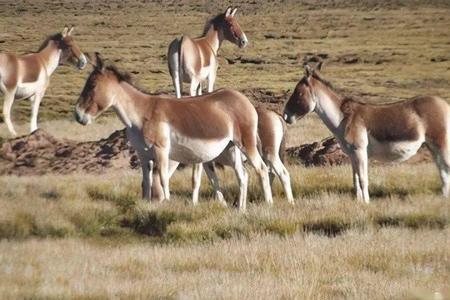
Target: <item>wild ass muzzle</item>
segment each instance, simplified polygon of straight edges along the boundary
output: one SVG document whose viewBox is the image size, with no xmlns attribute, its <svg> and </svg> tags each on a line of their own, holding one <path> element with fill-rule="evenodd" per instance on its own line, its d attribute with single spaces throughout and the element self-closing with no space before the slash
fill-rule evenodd
<svg viewBox="0 0 450 300">
<path fill-rule="evenodd" d="M 50 77 L 59 65 L 62 65 L 68 62 L 74 65 L 81 70 L 86 66 L 87 60 L 85 56 L 78 47 L 72 37 L 73 27 L 66 26 L 62 32 L 49 36 L 42 44 L 37 53 L 20 56 L 10 53 L 4 53 L 0 54 L 0 92 L 4 95 L 3 112 L 3 116 L 8 129 L 13 136 L 17 135 L 11 120 L 11 108 L 15 100 L 30 99 L 32 109 L 30 127 L 30 133 L 37 129 L 38 112 L 41 101 L 49 84 Z"/>
<path fill-rule="evenodd" d="M 237 8 L 228 7 L 225 12 L 214 17 L 207 22 L 202 36 L 197 38 L 192 38 L 185 36 L 175 39 L 170 43 L 168 51 L 168 62 L 169 70 L 176 92 L 177 99 L 182 96 L 182 82 L 190 83 L 190 96 L 201 95 L 202 91 L 202 82 L 208 79 L 208 92 L 213 92 L 218 64 L 217 55 L 223 41 L 227 40 L 242 48 L 248 46 L 248 40 L 245 34 L 242 30 L 235 16 Z"/>
<path fill-rule="evenodd" d="M 305 65 L 306 75 L 301 79 L 287 103 L 284 110 L 284 118 L 289 124 L 313 111 L 316 112 L 325 124 L 335 136 L 343 149 L 349 156 L 352 164 L 354 185 L 357 197 L 369 204 L 368 177 L 368 158 L 372 157 L 383 161 L 404 161 L 416 154 L 421 145 L 425 143 L 430 150 L 438 167 L 442 183 L 442 193 L 447 197 L 449 193 L 450 143 L 449 135 L 450 117 L 450 107 L 443 99 L 433 96 L 418 96 L 408 100 L 390 104 L 374 105 L 363 103 L 353 99 L 342 97 L 335 92 L 330 83 L 322 78 L 315 69 Z"/>
<path fill-rule="evenodd" d="M 159 176 L 165 199 L 169 200 L 169 161 L 171 160 L 188 164 L 198 164 L 212 160 L 221 154 L 231 142 L 247 156 L 260 178 L 266 202 L 273 203 L 267 167 L 257 151 L 257 114 L 255 108 L 245 96 L 234 90 L 224 89 L 202 96 L 177 102 L 174 97 L 154 96 L 142 92 L 131 84 L 129 76 L 120 72 L 112 65 L 105 65 L 100 56 L 96 54 L 94 69 L 88 78 L 76 106 L 75 119 L 83 125 L 89 124 L 96 117 L 109 108 L 113 108 L 126 127 L 127 135 L 133 147 L 137 150 L 143 174 L 143 197 L 150 199 L 152 162 Z M 242 211 L 246 209 L 247 177 L 241 175 L 240 182 L 239 206 Z M 242 162 L 235 165 L 235 171 L 240 174 L 244 174 Z"/>
</svg>

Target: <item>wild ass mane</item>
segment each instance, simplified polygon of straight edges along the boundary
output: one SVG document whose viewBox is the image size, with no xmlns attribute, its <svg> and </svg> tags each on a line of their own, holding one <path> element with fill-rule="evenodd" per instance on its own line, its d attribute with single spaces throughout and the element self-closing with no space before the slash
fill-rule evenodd
<svg viewBox="0 0 450 300">
<path fill-rule="evenodd" d="M 43 49 L 47 47 L 47 46 L 50 41 L 54 41 L 61 40 L 63 36 L 62 35 L 61 33 L 57 33 L 47 36 L 43 43 L 42 43 L 37 51 L 38 52 L 42 51 Z"/>
<path fill-rule="evenodd" d="M 107 70 L 111 72 L 115 75 L 119 82 L 125 82 L 129 84 L 136 89 L 143 93 L 150 95 L 157 95 L 157 93 L 153 93 L 146 90 L 137 85 L 133 79 L 132 75 L 130 73 L 121 71 L 114 64 L 110 63 L 105 66 L 105 70 Z"/>
<path fill-rule="evenodd" d="M 214 26 L 216 29 L 223 20 L 225 15 L 226 14 L 222 13 L 211 18 L 205 23 L 203 31 L 202 36 L 206 35 L 206 34 L 209 30 L 211 26 Z"/>
<path fill-rule="evenodd" d="M 315 79 L 319 81 L 329 88 L 333 90 L 334 91 L 336 91 L 336 89 L 329 81 L 325 79 L 315 71 L 314 71 L 311 76 Z"/>
</svg>

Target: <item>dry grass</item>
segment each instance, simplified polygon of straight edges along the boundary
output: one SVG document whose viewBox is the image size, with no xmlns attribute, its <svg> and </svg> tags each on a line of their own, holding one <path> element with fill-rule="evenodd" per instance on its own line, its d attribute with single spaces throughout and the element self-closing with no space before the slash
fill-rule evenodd
<svg viewBox="0 0 450 300">
<path fill-rule="evenodd" d="M 438 195 L 440 185 L 435 167 L 431 164 L 375 166 L 370 169 L 370 189 L 374 202 L 364 206 L 353 199 L 350 167 L 317 168 L 289 167 L 297 203 L 293 208 L 286 203 L 279 184 L 275 186 L 275 205 L 271 208 L 260 202 L 261 194 L 253 176 L 251 181 L 249 213 L 241 215 L 235 208 L 224 208 L 212 201 L 212 190 L 205 181 L 201 192 L 202 202 L 197 208 L 190 205 L 190 169 L 177 173 L 171 182 L 173 200 L 169 203 L 146 203 L 140 200 L 140 174 L 129 170 L 97 176 L 78 174 L 68 176 L 0 177 L 0 298 L 65 298 L 84 299 L 123 298 L 193 298 L 252 299 L 256 298 L 339 299 L 432 299 L 432 292 L 447 290 L 450 282 L 449 227 L 450 202 Z M 362 1 L 341 0 L 329 2 L 284 1 L 282 5 L 268 1 L 241 2 L 240 22 L 250 39 L 250 47 L 242 50 L 224 43 L 217 87 L 262 88 L 280 93 L 293 88 L 300 76 L 298 56 L 310 52 L 326 53 L 330 56 L 325 76 L 338 86 L 373 101 L 395 100 L 419 94 L 436 94 L 450 100 L 449 11 L 445 1 Z M 37 48 L 45 35 L 58 30 L 65 23 L 78 25 L 76 39 L 85 51 L 100 51 L 126 70 L 135 72 L 138 83 L 152 91 L 172 91 L 165 60 L 166 45 L 180 33 L 198 35 L 207 17 L 222 10 L 228 1 L 167 1 L 163 3 L 139 1 L 67 1 L 38 1 L 3 2 L 0 11 L 0 51 L 26 52 Z M 80 72 L 65 67 L 58 70 L 45 97 L 40 116 L 40 126 L 57 137 L 84 140 L 98 139 L 121 127 L 116 119 L 101 117 L 95 125 L 83 128 L 71 122 L 73 108 L 88 71 Z M 289 129 L 289 146 L 316 141 L 330 134 L 312 114 Z M 220 174 L 230 206 L 238 191 L 233 173 L 228 170 Z M 28 102 L 18 103 L 14 116 L 21 133 L 27 132 Z M 224 58 L 241 56 L 265 59 L 265 64 L 227 64 Z M 344 64 L 342 56 L 351 54 L 359 59 L 355 64 Z M 0 125 L 0 139 L 8 137 L 4 125 Z M 36 20 L 43 20 L 36 31 Z"/>
<path fill-rule="evenodd" d="M 297 298 L 320 299 L 403 298 L 414 293 L 441 291 L 447 286 L 450 278 L 449 233 L 449 201 L 435 194 L 440 186 L 434 166 L 428 165 L 379 167 L 371 168 L 371 192 L 375 200 L 368 206 L 353 201 L 349 167 L 335 167 L 329 169 L 290 167 L 297 204 L 293 207 L 287 204 L 279 185 L 275 186 L 275 204 L 273 208 L 259 202 L 261 195 L 253 175 L 250 188 L 251 205 L 247 214 L 240 214 L 235 208 L 223 208 L 212 200 L 212 189 L 204 184 L 201 204 L 195 208 L 190 205 L 189 169 L 178 172 L 171 182 L 174 199 L 168 203 L 146 203 L 139 200 L 139 174 L 132 172 L 108 174 L 100 178 L 85 175 L 28 177 L 1 177 L 0 206 L 0 237 L 4 240 L 0 244 L 0 293 L 3 297 L 72 298 L 136 297 L 141 298 Z M 238 193 L 232 172 L 228 170 L 220 176 L 224 179 L 227 199 L 235 199 Z"/>
<path fill-rule="evenodd" d="M 101 243 L 78 239 L 52 240 L 30 240 L 19 242 L 0 243 L 1 252 L 9 254 L 1 256 L 1 276 L 0 291 L 4 297 L 65 298 L 81 299 L 130 298 L 235 299 L 260 299 L 287 298 L 310 299 L 403 299 L 420 291 L 438 291 L 448 283 L 449 255 L 442 243 L 450 233 L 448 229 L 440 231 L 382 228 L 365 232 L 348 231 L 339 238 L 333 239 L 318 235 L 296 235 L 288 239 L 267 235 L 263 235 L 250 240 L 235 239 L 211 244 L 171 246 L 163 246 L 146 243 L 119 244 L 112 242 Z"/>
</svg>

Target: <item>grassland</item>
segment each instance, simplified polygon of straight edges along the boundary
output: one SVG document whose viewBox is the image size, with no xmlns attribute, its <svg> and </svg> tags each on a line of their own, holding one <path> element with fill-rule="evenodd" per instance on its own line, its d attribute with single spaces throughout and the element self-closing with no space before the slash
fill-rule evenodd
<svg viewBox="0 0 450 300">
<path fill-rule="evenodd" d="M 212 191 L 205 179 L 201 192 L 201 204 L 195 208 L 190 205 L 190 170 L 178 171 L 171 182 L 173 200 L 167 203 L 147 203 L 140 200 L 140 174 L 136 171 L 126 170 L 98 176 L 82 174 L 29 177 L 0 176 L 0 298 L 73 299 L 135 298 L 268 299 L 433 299 L 435 291 L 449 296 L 450 274 L 450 201 L 439 196 L 439 179 L 433 164 L 413 165 L 376 165 L 370 169 L 370 191 L 374 201 L 369 205 L 358 204 L 352 196 L 350 167 L 310 168 L 289 165 L 297 204 L 288 206 L 277 181 L 275 187 L 275 206 L 269 207 L 263 203 L 255 176 L 251 177 L 248 214 L 240 214 L 232 205 L 238 191 L 232 171 L 219 172 L 230 208 L 223 208 L 212 199 Z M 307 53 L 326 53 L 328 57 L 324 75 L 343 91 L 371 101 L 392 101 L 420 94 L 435 94 L 450 100 L 450 11 L 447 1 L 341 1 L 249 1 L 240 3 L 239 19 L 252 44 L 243 50 L 224 43 L 217 85 L 244 89 L 262 89 L 281 94 L 294 87 L 301 74 L 300 62 Z M 169 1 L 157 2 L 135 1 L 37 1 L 0 1 L 0 51 L 26 52 L 36 50 L 45 36 L 59 30 L 65 23 L 77 25 L 75 38 L 85 52 L 100 51 L 125 70 L 132 71 L 139 85 L 151 91 L 172 91 L 165 59 L 166 45 L 179 34 L 198 35 L 208 17 L 222 10 L 231 1 Z M 81 72 L 63 66 L 55 74 L 42 106 L 41 127 L 58 137 L 82 140 L 99 139 L 122 125 L 116 120 L 106 116 L 90 127 L 77 126 L 72 120 L 72 110 L 89 70 Z M 312 114 L 289 129 L 288 145 L 316 141 L 330 134 Z M 17 104 L 14 115 L 20 133 L 27 133 L 28 101 Z M 263 64 L 228 64 L 226 58 L 235 59 L 240 56 L 263 59 Z M 0 124 L 0 138 L 8 138 L 5 127 Z"/>
<path fill-rule="evenodd" d="M 376 167 L 371 170 L 373 203 L 369 206 L 357 203 L 352 199 L 349 167 L 336 167 L 324 172 L 320 168 L 291 167 L 297 204 L 293 208 L 286 203 L 278 183 L 275 189 L 276 198 L 274 208 L 258 202 L 261 195 L 253 176 L 250 198 L 253 202 L 247 214 L 240 214 L 233 208 L 224 208 L 212 200 L 212 189 L 205 186 L 202 192 L 202 203 L 196 207 L 189 205 L 189 169 L 174 176 L 174 199 L 168 203 L 146 203 L 139 199 L 139 175 L 135 173 L 109 174 L 101 178 L 83 175 L 34 177 L 30 178 L 1 177 L 0 255 L 0 293 L 5 297 L 104 298 L 108 297 L 167 298 L 276 298 L 327 299 L 398 298 L 444 290 L 449 281 L 450 256 L 448 251 L 449 237 L 449 201 L 435 194 L 439 188 L 434 168 L 430 165 Z M 238 192 L 231 171 L 221 175 L 226 183 L 226 199 L 235 199 Z"/>
</svg>

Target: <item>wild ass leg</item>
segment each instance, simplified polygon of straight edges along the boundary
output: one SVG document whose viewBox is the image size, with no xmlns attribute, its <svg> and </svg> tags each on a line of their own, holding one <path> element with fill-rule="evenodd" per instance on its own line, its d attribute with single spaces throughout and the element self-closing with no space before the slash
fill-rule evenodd
<svg viewBox="0 0 450 300">
<path fill-rule="evenodd" d="M 273 204 L 273 202 L 269 178 L 268 169 L 266 165 L 262 159 L 257 149 L 256 144 L 256 140 L 252 141 L 253 139 L 246 142 L 251 142 L 245 146 L 246 154 L 251 164 L 255 169 L 260 179 L 260 184 L 262 185 L 264 196 L 265 201 L 269 204 Z"/>
<path fill-rule="evenodd" d="M 445 145 L 439 147 L 432 145 L 428 145 L 430 150 L 431 151 L 436 164 L 438 168 L 442 184 L 442 192 L 445 197 L 449 197 L 449 188 L 450 190 L 449 182 L 450 160 L 450 153 L 448 147 Z"/>
<path fill-rule="evenodd" d="M 203 166 L 210 182 L 213 187 L 215 194 L 216 199 L 222 204 L 227 207 L 226 201 L 224 199 L 223 193 L 222 193 L 217 175 L 215 171 L 214 162 L 210 162 L 208 163 L 203 164 Z"/>
<path fill-rule="evenodd" d="M 216 71 L 212 71 L 209 73 L 208 80 L 208 93 L 211 93 L 213 91 L 216 77 Z"/>
<path fill-rule="evenodd" d="M 31 113 L 30 130 L 31 133 L 38 129 L 37 124 L 38 117 L 38 113 L 41 101 L 45 92 L 45 89 L 44 91 L 36 93 L 31 99 L 31 103 L 32 109 Z"/>
<path fill-rule="evenodd" d="M 200 81 L 195 78 L 193 78 L 191 79 L 190 88 L 190 96 L 197 96 L 198 88 L 199 90 Z"/>
<path fill-rule="evenodd" d="M 199 193 L 201 182 L 201 178 L 202 174 L 203 166 L 200 162 L 199 164 L 193 164 L 192 177 L 193 192 L 192 197 L 192 201 L 195 206 L 198 203 Z"/>
<path fill-rule="evenodd" d="M 363 195 L 362 190 L 360 184 L 358 172 L 358 167 L 355 156 L 354 154 L 350 155 L 352 167 L 353 179 L 354 191 L 355 189 L 357 199 L 361 201 L 363 200 Z"/>
<path fill-rule="evenodd" d="M 170 200 L 169 181 L 169 160 L 168 149 L 161 148 L 159 147 L 155 147 L 156 161 L 156 165 L 157 171 L 159 174 L 161 184 L 163 189 L 164 199 L 165 200 Z"/>
<path fill-rule="evenodd" d="M 291 185 L 289 172 L 287 170 L 281 160 L 276 154 L 275 157 L 268 157 L 268 162 L 271 166 L 271 170 L 272 168 L 276 174 L 280 179 L 281 183 L 282 183 L 285 194 L 289 203 L 294 204 L 294 199 L 293 197 Z"/>
<path fill-rule="evenodd" d="M 146 200 L 150 200 L 151 198 L 151 193 L 153 177 L 152 178 L 153 168 L 153 161 L 147 161 L 143 160 L 145 161 L 141 161 L 141 166 L 143 178 L 142 181 L 142 198 Z"/>
<path fill-rule="evenodd" d="M 5 91 L 4 95 L 3 112 L 3 117 L 8 129 L 13 136 L 17 136 L 17 134 L 15 130 L 11 121 L 11 109 L 13 104 L 16 91 L 16 89 L 8 91 Z"/>
<path fill-rule="evenodd" d="M 234 166 L 235 173 L 237 177 L 239 185 L 239 208 L 242 212 L 246 211 L 247 194 L 248 186 L 248 175 L 243 165 L 241 151 L 236 147 L 234 147 L 235 151 L 235 160 L 233 168 Z"/>
<path fill-rule="evenodd" d="M 192 171 L 192 182 L 193 188 L 192 201 L 195 206 L 198 202 L 199 191 L 201 183 L 201 177 L 203 169 L 203 165 L 201 164 L 193 164 Z M 201 85 L 200 81 L 199 81 L 194 78 L 191 79 L 190 94 L 192 96 L 196 96 L 201 95 Z"/>
<path fill-rule="evenodd" d="M 153 172 L 153 183 L 151 186 L 151 192 L 152 198 L 153 200 L 162 201 L 164 200 L 164 193 L 161 182 L 160 177 L 158 172 Z M 169 163 L 169 178 L 171 177 L 178 166 L 179 162 L 174 161 L 170 160 Z"/>
<path fill-rule="evenodd" d="M 358 179 L 359 185 L 362 191 L 362 199 L 365 203 L 369 203 L 370 201 L 368 189 L 368 161 L 367 148 L 359 148 L 355 150 L 354 154 L 355 160 L 356 172 Z"/>
<path fill-rule="evenodd" d="M 201 81 L 198 85 L 196 95 L 198 96 L 202 95 L 202 88 Z"/>
</svg>

